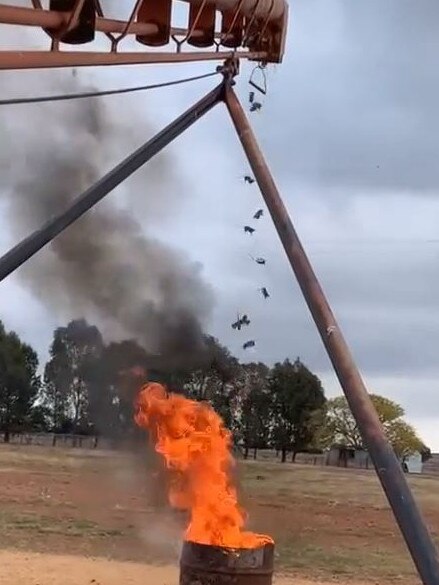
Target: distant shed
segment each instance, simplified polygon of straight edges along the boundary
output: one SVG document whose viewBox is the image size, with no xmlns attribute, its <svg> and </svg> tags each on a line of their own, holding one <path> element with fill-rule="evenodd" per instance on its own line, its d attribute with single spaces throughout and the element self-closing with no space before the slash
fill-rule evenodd
<svg viewBox="0 0 439 585">
<path fill-rule="evenodd" d="M 405 459 L 405 463 L 407 467 L 407 472 L 415 474 L 421 474 L 423 470 L 423 466 L 422 457 L 421 453 L 418 452 L 410 456 Z"/>
<path fill-rule="evenodd" d="M 368 452 L 369 451 L 339 445 L 335 445 L 327 452 L 325 465 L 349 468 L 366 469 L 373 469 L 373 463 Z M 407 473 L 419 474 L 423 472 L 422 454 L 416 453 L 400 462 Z"/>
<path fill-rule="evenodd" d="M 343 446 L 337 445 L 332 447 L 327 454 L 326 465 L 331 466 L 343 467 L 350 468 L 348 467 L 363 469 L 368 469 L 373 467 L 368 451 Z"/>
</svg>

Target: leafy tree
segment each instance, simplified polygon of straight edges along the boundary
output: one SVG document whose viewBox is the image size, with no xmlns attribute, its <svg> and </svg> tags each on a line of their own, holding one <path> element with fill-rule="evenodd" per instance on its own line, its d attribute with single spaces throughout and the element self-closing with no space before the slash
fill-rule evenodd
<svg viewBox="0 0 439 585">
<path fill-rule="evenodd" d="M 151 379 L 157 379 L 157 375 L 150 371 L 148 355 L 144 349 L 133 340 L 126 340 L 121 342 L 113 342 L 104 348 L 97 362 L 89 363 L 85 371 L 85 377 L 89 390 L 89 401 L 90 417 L 94 427 L 99 433 L 117 439 L 126 439 L 136 430 L 133 420 L 135 398 L 147 375 Z"/>
<path fill-rule="evenodd" d="M 59 327 L 55 330 L 53 342 L 50 351 L 51 358 L 46 365 L 44 379 L 43 404 L 50 409 L 53 427 L 58 430 L 73 430 L 77 432 L 87 432 L 90 426 L 88 389 L 85 377 L 85 372 L 90 369 L 90 365 L 98 360 L 103 350 L 103 342 L 102 337 L 97 327 L 89 325 L 84 319 L 71 321 L 66 327 Z"/>
<path fill-rule="evenodd" d="M 411 455 L 417 452 L 422 454 L 425 447 L 421 439 L 417 435 L 415 429 L 409 424 L 403 420 L 395 420 L 387 429 L 387 435 L 397 456 L 403 461 Z"/>
<path fill-rule="evenodd" d="M 426 462 L 427 461 L 432 458 L 432 453 L 430 448 L 424 445 L 423 446 L 420 452 L 422 457 L 422 463 Z"/>
<path fill-rule="evenodd" d="M 15 332 L 7 332 L 0 321 L 0 428 L 4 433 L 4 442 L 9 442 L 11 432 L 18 431 L 29 425 L 33 404 L 39 391 L 40 381 L 37 374 L 38 364 L 38 358 L 36 352 L 27 344 L 23 343 Z"/>
<path fill-rule="evenodd" d="M 27 430 L 37 432 L 46 432 L 50 430 L 51 414 L 50 410 L 46 407 L 41 404 L 34 404 L 29 414 L 27 421 Z"/>
<path fill-rule="evenodd" d="M 416 452 L 427 453 L 428 450 L 417 435 L 415 429 L 403 420 L 404 410 L 398 403 L 379 395 L 371 394 L 371 398 L 388 438 L 398 456 L 403 459 Z M 358 426 L 352 414 L 345 396 L 340 396 L 328 401 L 328 410 L 327 421 L 328 431 L 331 435 L 334 443 L 358 449 L 362 449 L 367 447 L 363 442 Z"/>
<path fill-rule="evenodd" d="M 282 462 L 286 462 L 287 452 L 292 451 L 294 461 L 298 452 L 305 450 L 311 446 L 315 438 L 319 425 L 320 418 L 319 413 L 325 408 L 326 398 L 319 378 L 313 374 L 298 359 L 293 363 L 287 360 L 274 366 L 269 376 L 269 388 L 272 399 L 273 437 L 274 447 L 282 453 Z"/>
<path fill-rule="evenodd" d="M 333 445 L 333 435 L 327 423 L 328 418 L 327 415 L 327 401 L 322 408 L 315 411 L 312 416 L 312 424 L 315 429 L 315 432 L 309 445 L 307 451 L 311 453 L 321 453 Z"/>
<path fill-rule="evenodd" d="M 196 400 L 205 400 L 210 402 L 215 410 L 221 415 L 227 427 L 231 427 L 233 420 L 234 402 L 236 398 L 237 382 L 240 369 L 238 360 L 232 356 L 228 349 L 220 344 L 213 336 L 205 336 L 205 350 L 200 356 L 197 366 L 186 374 L 183 385 L 183 389 L 188 396 Z"/>
<path fill-rule="evenodd" d="M 46 364 L 44 372 L 44 381 L 42 394 L 43 404 L 49 413 L 50 427 L 54 430 L 61 432 L 67 428 L 70 424 L 69 392 L 71 372 L 68 359 L 68 353 L 60 335 L 55 333 L 54 340 L 50 349 L 50 359 Z"/>
<path fill-rule="evenodd" d="M 244 447 L 244 458 L 247 459 L 249 454 L 249 450 L 253 448 L 253 456 L 256 460 L 258 448 L 266 448 L 269 442 L 270 434 L 270 422 L 271 414 L 270 410 L 271 402 L 267 381 L 269 369 L 265 364 L 259 363 L 250 363 L 242 366 L 242 375 L 244 379 L 243 397 L 241 402 L 240 433 L 239 438 Z"/>
<path fill-rule="evenodd" d="M 360 450 L 363 446 L 362 438 L 355 420 L 352 414 L 346 399 L 344 395 L 328 400 L 327 407 L 327 423 L 328 435 L 330 438 L 330 443 L 334 443 Z"/>
</svg>

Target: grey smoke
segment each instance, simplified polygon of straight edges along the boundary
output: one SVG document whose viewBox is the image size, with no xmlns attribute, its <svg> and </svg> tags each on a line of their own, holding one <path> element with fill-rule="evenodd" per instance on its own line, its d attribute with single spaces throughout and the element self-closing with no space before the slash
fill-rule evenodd
<svg viewBox="0 0 439 585">
<path fill-rule="evenodd" d="M 98 323 L 110 338 L 135 337 L 149 352 L 170 354 L 183 358 L 194 353 L 201 345 L 203 327 L 209 318 L 213 302 L 211 289 L 203 280 L 200 266 L 191 262 L 180 252 L 159 241 L 153 234 L 158 222 L 166 224 L 166 217 L 175 212 L 181 191 L 174 178 L 172 156 L 164 154 L 153 161 L 126 184 L 125 190 L 110 195 L 26 264 L 19 272 L 19 277 L 49 309 L 61 318 L 83 316 Z M 129 121 L 127 102 L 116 98 L 111 107 L 102 100 L 90 99 L 73 102 L 21 107 L 0 111 L 2 142 L 0 149 L 0 195 L 6 204 L 12 235 L 17 240 L 39 226 L 52 215 L 66 208 L 70 201 L 95 181 L 116 162 L 136 148 L 157 130 L 145 127 L 143 120 L 139 129 Z M 82 84 L 79 76 L 51 72 L 47 74 L 3 74 L 2 86 L 12 95 L 82 91 L 90 89 Z M 140 201 L 134 213 L 131 204 L 135 197 Z M 123 205 L 128 199 L 129 207 Z"/>
</svg>

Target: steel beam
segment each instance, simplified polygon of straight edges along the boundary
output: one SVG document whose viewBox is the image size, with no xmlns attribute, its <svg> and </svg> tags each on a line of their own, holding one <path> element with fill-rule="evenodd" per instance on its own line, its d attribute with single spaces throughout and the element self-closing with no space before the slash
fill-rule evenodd
<svg viewBox="0 0 439 585">
<path fill-rule="evenodd" d="M 0 24 L 18 25 L 32 27 L 37 27 L 54 30 L 59 30 L 68 24 L 70 16 L 70 12 L 63 12 L 44 10 L 28 7 L 23 7 L 0 4 Z M 108 34 L 124 34 L 127 25 L 126 21 L 119 20 L 102 17 L 96 17 L 96 31 Z M 132 22 L 127 33 L 137 35 L 152 35 L 158 32 L 158 26 L 150 23 Z M 186 36 L 187 30 L 182 28 L 171 28 L 171 34 L 178 36 Z M 200 36 L 204 33 L 196 29 L 193 33 L 194 37 Z"/>
<path fill-rule="evenodd" d="M 240 57 L 262 62 L 281 62 L 285 48 L 288 14 L 288 5 L 286 0 L 202 0 L 184 0 L 195 5 L 194 14 L 189 17 L 188 29 L 172 27 L 170 22 L 166 22 L 166 36 L 162 38 L 161 28 L 165 24 L 159 22 L 152 11 L 146 23 L 136 17 L 137 3 L 133 4 L 133 11 L 128 21 L 106 18 L 100 9 L 93 22 L 94 31 L 106 34 L 111 40 L 114 59 L 97 54 L 94 61 L 90 58 L 87 65 L 115 64 L 126 64 L 117 49 L 119 41 L 127 35 L 134 35 L 141 43 L 151 46 L 165 46 L 172 38 L 180 54 L 188 54 L 182 48 L 187 49 L 187 45 L 206 48 L 222 46 L 235 49 L 246 48 L 256 57 L 241 52 Z M 36 1 L 33 8 L 10 5 L 0 3 L 0 24 L 4 24 L 42 28 L 53 39 L 56 49 L 65 29 L 72 26 L 71 19 L 76 13 L 46 10 L 42 8 L 40 2 Z M 20 60 L 20 51 L 15 51 L 15 57 L 5 52 L 2 58 L 4 63 L 8 58 L 8 65 L 2 68 L 14 68 L 13 62 L 38 59 L 28 53 Z M 221 17 L 221 30 L 215 32 L 215 12 L 210 9 L 212 5 Z M 197 52 L 190 57 L 174 59 L 170 62 L 203 60 Z M 139 59 L 138 63 L 167 62 L 162 60 L 155 61 L 149 55 Z M 76 41 L 64 39 L 67 44 L 86 43 L 76 36 Z M 228 54 L 224 54 L 219 57 L 224 59 L 228 58 Z M 48 56 L 42 56 L 42 60 L 49 60 Z M 54 61 L 63 57 L 50 57 Z M 31 65 L 31 67 L 41 67 L 44 65 Z M 212 38 L 209 32 L 212 26 Z"/>
<path fill-rule="evenodd" d="M 230 59 L 236 59 L 263 60 L 265 56 L 264 52 L 237 51 L 199 52 L 194 51 L 182 53 L 154 52 L 130 52 L 110 53 L 77 51 L 0 51 L 0 70 L 18 70 L 40 68 L 50 68 L 96 66 L 147 64 L 167 64 L 200 61 L 224 61 Z"/>
<path fill-rule="evenodd" d="M 77 198 L 73 202 L 67 210 L 52 218 L 39 229 L 23 240 L 0 258 L 0 282 L 14 271 L 100 201 L 111 191 L 137 170 L 221 101 L 224 95 L 224 84 L 222 83 L 141 147 Z"/>
<path fill-rule="evenodd" d="M 368 449 L 385 493 L 418 571 L 424 585 L 439 585 L 439 565 L 437 551 L 407 482 L 400 462 L 386 437 L 385 433 L 358 369 L 319 282 L 309 261 L 278 190 L 243 109 L 232 87 L 227 85 L 225 99 L 227 107 L 238 135 L 272 218 L 285 251 L 339 380 Z"/>
</svg>

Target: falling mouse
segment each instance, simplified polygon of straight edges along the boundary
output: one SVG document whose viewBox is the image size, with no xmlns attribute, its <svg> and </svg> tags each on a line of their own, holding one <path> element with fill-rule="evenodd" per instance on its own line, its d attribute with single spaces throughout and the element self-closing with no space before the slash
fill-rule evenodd
<svg viewBox="0 0 439 585">
<path fill-rule="evenodd" d="M 243 346 L 242 346 L 244 350 L 254 347 L 255 347 L 256 344 L 254 340 L 250 340 L 245 343 L 244 342 Z"/>
<path fill-rule="evenodd" d="M 238 313 L 238 317 L 236 321 L 231 325 L 233 329 L 236 329 L 240 331 L 243 325 L 250 325 L 251 322 L 246 314 L 244 314 L 241 318 Z"/>
</svg>

